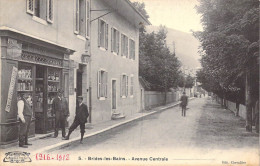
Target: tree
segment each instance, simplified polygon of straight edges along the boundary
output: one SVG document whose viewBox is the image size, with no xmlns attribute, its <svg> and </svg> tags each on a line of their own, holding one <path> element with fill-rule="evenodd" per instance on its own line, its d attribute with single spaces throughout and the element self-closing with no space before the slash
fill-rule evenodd
<svg viewBox="0 0 260 166">
<path fill-rule="evenodd" d="M 225 99 L 227 97 L 231 100 L 238 102 L 245 97 L 245 101 L 247 109 L 247 131 L 252 131 L 252 108 L 255 102 L 259 97 L 259 67 L 258 69 L 259 61 L 258 57 L 259 51 L 259 0 L 241 0 L 237 1 L 233 0 L 200 0 L 200 4 L 197 8 L 198 13 L 202 14 L 202 18 L 201 21 L 204 27 L 204 31 L 200 32 L 194 32 L 194 36 L 200 39 L 202 51 L 200 52 L 202 57 L 201 62 L 203 69 L 197 73 L 198 80 L 201 81 L 203 87 L 216 93 Z"/>
</svg>

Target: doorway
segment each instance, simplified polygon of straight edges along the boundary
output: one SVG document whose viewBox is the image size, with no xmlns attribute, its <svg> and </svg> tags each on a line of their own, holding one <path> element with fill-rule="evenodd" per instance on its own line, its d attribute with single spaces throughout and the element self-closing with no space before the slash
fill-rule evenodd
<svg viewBox="0 0 260 166">
<path fill-rule="evenodd" d="M 76 96 L 82 96 L 82 83 L 83 69 L 83 65 L 79 64 L 79 69 L 77 69 L 77 72 L 76 85 L 77 83 L 76 88 Z"/>
</svg>

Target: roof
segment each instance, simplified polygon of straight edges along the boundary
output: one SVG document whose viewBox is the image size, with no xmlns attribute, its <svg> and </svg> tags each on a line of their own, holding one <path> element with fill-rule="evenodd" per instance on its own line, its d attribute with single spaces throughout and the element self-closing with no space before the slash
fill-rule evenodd
<svg viewBox="0 0 260 166">
<path fill-rule="evenodd" d="M 117 12 L 125 18 L 130 22 L 133 23 L 137 28 L 140 24 L 140 23 L 144 25 L 151 25 L 150 21 L 143 16 L 133 5 L 129 0 L 103 0 L 104 2 L 108 4 L 110 8 L 111 8 Z"/>
</svg>

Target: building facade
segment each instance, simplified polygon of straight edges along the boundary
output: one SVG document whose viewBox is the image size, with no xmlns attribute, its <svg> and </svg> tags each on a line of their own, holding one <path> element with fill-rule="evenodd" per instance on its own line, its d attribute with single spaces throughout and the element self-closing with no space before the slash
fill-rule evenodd
<svg viewBox="0 0 260 166">
<path fill-rule="evenodd" d="M 57 89 L 63 89 L 65 98 L 69 101 L 70 116 L 68 120 L 70 124 L 75 116 L 76 96 L 84 96 L 84 101 L 89 107 L 90 116 L 89 122 L 94 123 L 109 120 L 114 116 L 127 116 L 139 110 L 140 106 L 140 94 L 138 78 L 138 69 L 139 59 L 138 54 L 139 28 L 140 24 L 150 24 L 132 5 L 130 1 L 126 0 L 119 1 L 115 0 L 26 0 L 16 1 L 0 0 L 0 34 L 1 78 L 0 146 L 18 141 L 18 131 L 19 121 L 17 121 L 17 95 L 24 93 L 30 93 L 32 100 L 33 117 L 30 129 L 30 136 L 37 134 L 52 132 L 54 128 L 54 121 L 55 117 L 51 106 L 52 100 L 57 93 Z"/>
</svg>

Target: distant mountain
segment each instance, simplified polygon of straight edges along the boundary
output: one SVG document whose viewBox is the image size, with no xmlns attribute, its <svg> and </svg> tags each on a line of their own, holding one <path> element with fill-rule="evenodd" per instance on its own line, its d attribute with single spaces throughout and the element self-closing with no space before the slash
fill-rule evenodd
<svg viewBox="0 0 260 166">
<path fill-rule="evenodd" d="M 169 28 L 167 28 L 168 31 L 166 40 L 167 44 L 171 51 L 175 50 L 174 49 L 174 44 L 172 43 L 175 43 L 175 49 L 176 55 L 181 62 L 184 67 L 190 69 L 195 69 L 200 67 L 201 66 L 199 61 L 200 57 L 198 53 L 199 41 L 190 33 L 183 32 Z M 158 31 L 159 27 L 155 26 L 147 26 L 147 32 L 149 32 Z"/>
</svg>

